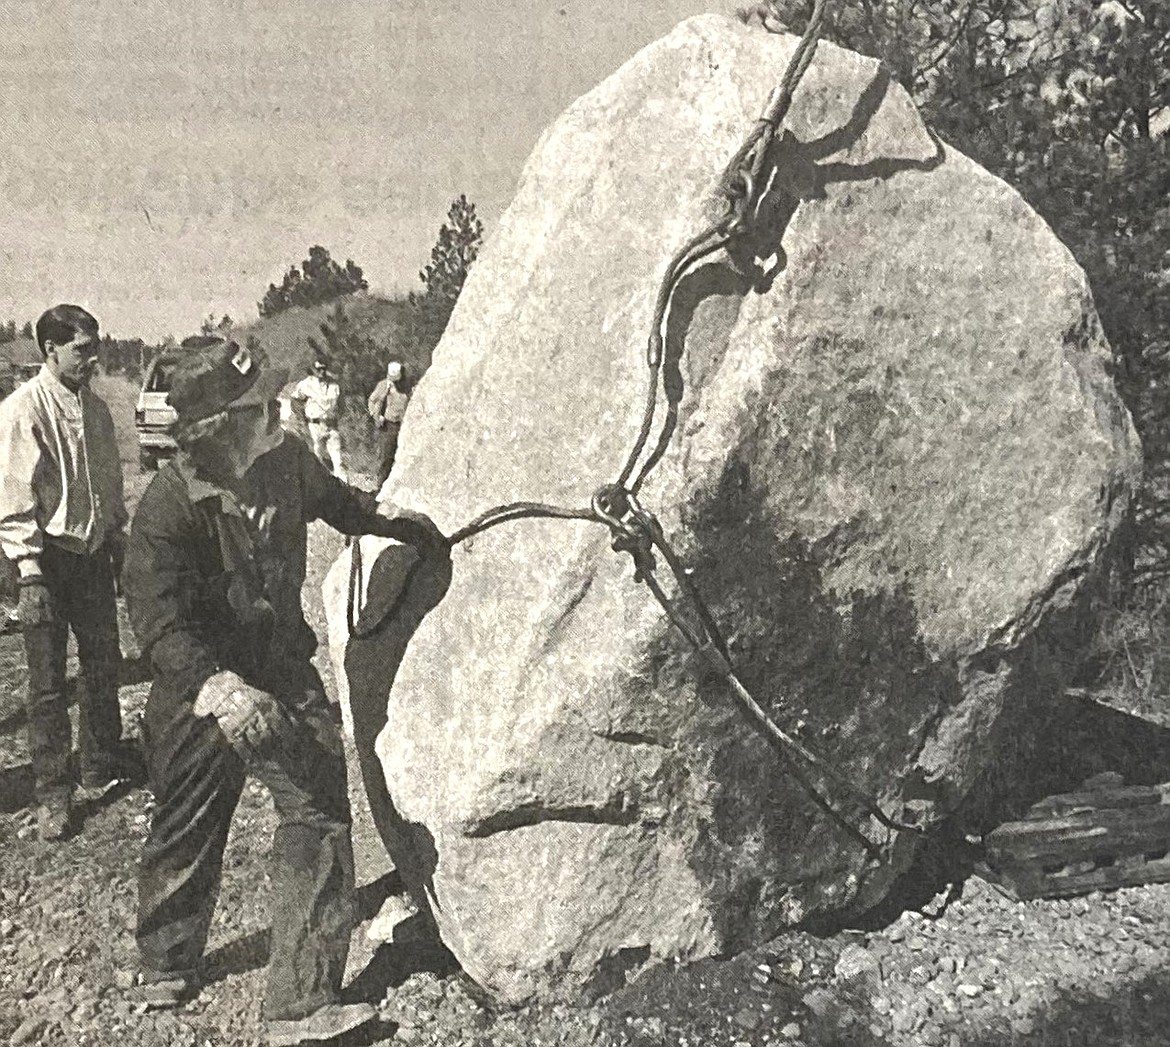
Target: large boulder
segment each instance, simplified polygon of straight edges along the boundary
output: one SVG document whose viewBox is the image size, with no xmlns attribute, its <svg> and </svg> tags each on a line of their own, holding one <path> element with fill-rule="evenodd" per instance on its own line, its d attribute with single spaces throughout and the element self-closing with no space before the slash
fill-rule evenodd
<svg viewBox="0 0 1170 1047">
<path fill-rule="evenodd" d="M 824 44 L 796 95 L 760 233 L 750 250 L 702 263 L 675 294 L 665 368 L 665 451 L 642 491 L 730 642 L 739 674 L 780 724 L 891 812 L 931 822 L 951 810 L 987 763 L 997 720 L 1035 694 L 1052 693 L 1074 662 L 1139 462 L 1133 426 L 1107 375 L 1108 353 L 1082 272 L 1048 227 L 1009 186 L 932 137 L 907 96 L 873 61 Z M 743 719 L 723 683 L 673 629 L 595 523 L 516 521 L 474 537 L 442 565 L 409 566 L 395 547 L 367 540 L 358 582 L 388 609 L 372 612 L 356 637 L 345 625 L 348 556 L 329 582 L 334 651 L 390 852 L 470 976 L 508 1000 L 572 993 L 612 978 L 616 964 L 726 952 L 770 937 L 788 924 L 872 905 L 911 858 L 917 837 L 888 831 L 814 773 L 839 812 L 828 815 L 789 774 L 787 759 Z M 710 219 L 718 175 L 761 110 L 797 42 L 719 17 L 696 17 L 650 46 L 566 111 L 539 141 L 411 405 L 399 460 L 383 495 L 431 514 L 448 533 L 489 505 L 536 498 L 571 507 L 615 477 L 637 432 L 646 376 L 643 351 L 659 283 L 669 258 Z"/>
</svg>

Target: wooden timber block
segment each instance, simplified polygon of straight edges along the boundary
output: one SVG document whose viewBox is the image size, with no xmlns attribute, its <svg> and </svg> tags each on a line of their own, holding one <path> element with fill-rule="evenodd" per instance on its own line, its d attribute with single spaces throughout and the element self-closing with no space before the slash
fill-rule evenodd
<svg viewBox="0 0 1170 1047">
<path fill-rule="evenodd" d="M 1108 774 L 1090 780 L 1076 792 L 1048 797 L 1032 806 L 1021 820 L 1005 823 L 984 837 L 984 860 L 976 869 L 978 874 L 1015 899 L 1066 897 L 1148 883 L 1170 882 L 1170 783 L 1150 786 L 1125 786 L 1118 774 Z"/>
</svg>

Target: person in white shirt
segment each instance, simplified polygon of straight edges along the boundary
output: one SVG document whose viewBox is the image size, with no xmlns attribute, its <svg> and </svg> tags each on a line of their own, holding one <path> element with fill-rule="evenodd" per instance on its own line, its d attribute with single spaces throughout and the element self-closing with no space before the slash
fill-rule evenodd
<svg viewBox="0 0 1170 1047">
<path fill-rule="evenodd" d="M 342 461 L 339 427 L 340 401 L 340 385 L 329 373 L 327 362 L 318 357 L 313 362 L 310 373 L 297 384 L 291 398 L 302 405 L 311 447 L 315 455 L 325 464 L 331 467 L 333 474 L 344 481 L 346 476 Z"/>
<path fill-rule="evenodd" d="M 69 627 L 74 631 L 84 684 L 79 715 L 80 780 L 83 787 L 104 787 L 116 776 L 121 723 L 117 689 L 121 661 L 114 582 L 122 564 L 127 516 L 118 448 L 110 409 L 88 386 L 97 364 L 98 322 L 82 307 L 62 304 L 46 311 L 36 323 L 36 339 L 45 361 L 41 371 L 0 403 L 0 551 L 17 565 L 20 586 L 17 616 L 23 627 L 28 669 L 27 728 L 36 795 L 38 831 L 43 840 L 58 840 L 69 833 L 75 781 L 71 764 L 72 734 L 65 693 L 66 649 Z"/>
</svg>

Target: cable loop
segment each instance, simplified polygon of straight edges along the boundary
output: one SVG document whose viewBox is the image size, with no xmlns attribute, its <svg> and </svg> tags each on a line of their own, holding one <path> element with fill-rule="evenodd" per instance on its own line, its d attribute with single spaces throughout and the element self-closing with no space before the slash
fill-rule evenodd
<svg viewBox="0 0 1170 1047">
<path fill-rule="evenodd" d="M 812 61 L 823 26 L 828 0 L 816 0 L 810 21 L 779 86 L 772 91 L 763 113 L 726 169 L 719 183 L 729 208 L 725 217 L 688 241 L 670 261 L 656 297 L 646 355 L 650 383 L 638 435 L 617 480 L 597 488 L 587 509 L 573 509 L 537 502 L 516 502 L 491 508 L 454 533 L 449 540 L 452 547 L 481 532 L 504 523 L 525 518 L 568 519 L 602 524 L 609 530 L 613 549 L 632 556 L 635 581 L 645 583 L 667 618 L 692 649 L 702 656 L 730 689 L 742 714 L 785 756 L 786 771 L 828 817 L 857 840 L 871 858 L 880 857 L 881 848 L 838 810 L 804 768 L 809 766 L 868 815 L 890 830 L 923 833 L 928 826 L 893 818 L 847 778 L 774 721 L 738 677 L 726 642 L 711 612 L 654 514 L 641 505 L 636 494 L 654 461 L 647 461 L 633 483 L 629 482 L 648 439 L 653 422 L 663 359 L 663 332 L 676 286 L 693 265 L 745 231 L 750 216 L 758 213 L 757 188 L 766 153 L 791 104 L 793 93 Z M 351 637 L 355 633 L 363 584 L 361 540 L 352 542 L 347 617 Z M 666 563 L 678 593 L 677 600 L 669 597 L 655 574 L 658 557 Z"/>
</svg>

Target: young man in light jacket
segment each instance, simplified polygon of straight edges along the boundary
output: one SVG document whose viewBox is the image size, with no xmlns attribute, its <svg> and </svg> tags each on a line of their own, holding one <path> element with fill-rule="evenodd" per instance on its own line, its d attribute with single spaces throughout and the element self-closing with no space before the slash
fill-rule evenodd
<svg viewBox="0 0 1170 1047">
<path fill-rule="evenodd" d="M 35 782 L 38 831 L 43 840 L 59 840 L 69 833 L 75 782 L 71 762 L 72 736 L 65 691 L 67 629 L 74 629 L 84 685 L 79 716 L 80 777 L 83 787 L 103 787 L 115 774 L 121 722 L 117 690 L 120 662 L 114 580 L 122 564 L 126 521 L 122 473 L 112 417 L 106 404 L 88 387 L 97 365 L 98 321 L 80 306 L 61 304 L 45 312 L 36 323 L 36 339 L 45 361 L 41 371 L 0 403 L 0 551 L 18 566 L 20 588 L 17 615 L 23 627 L 29 676 L 27 714 L 29 746 Z"/>
</svg>

